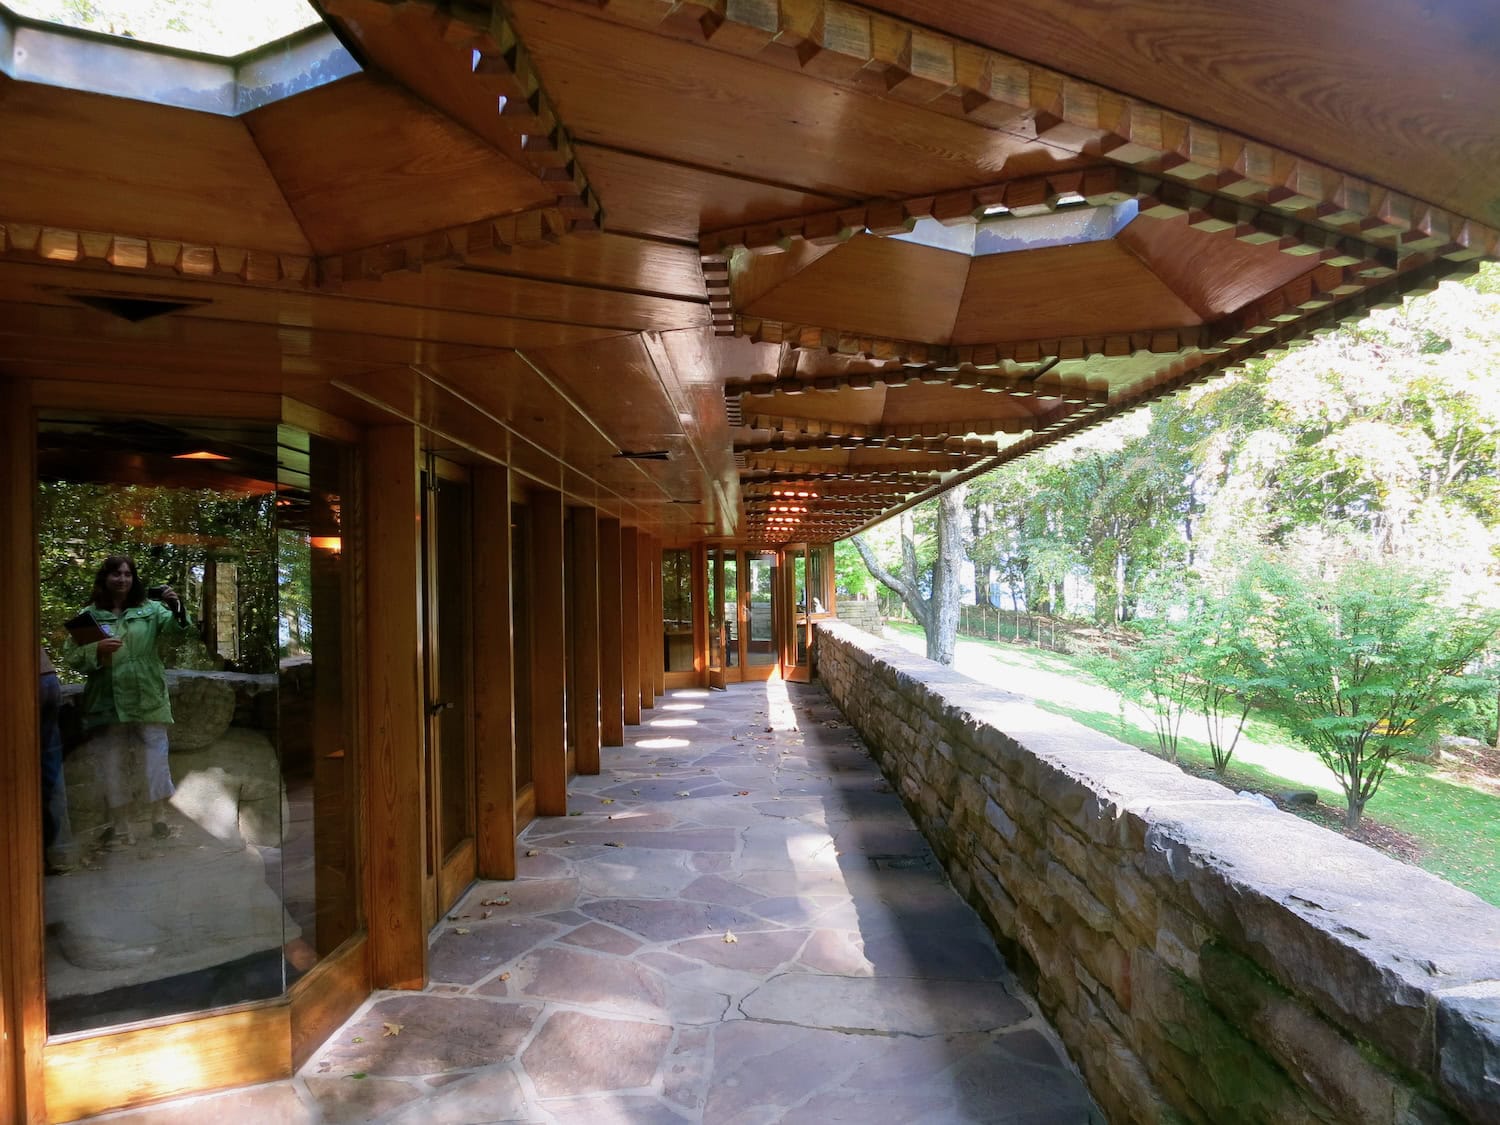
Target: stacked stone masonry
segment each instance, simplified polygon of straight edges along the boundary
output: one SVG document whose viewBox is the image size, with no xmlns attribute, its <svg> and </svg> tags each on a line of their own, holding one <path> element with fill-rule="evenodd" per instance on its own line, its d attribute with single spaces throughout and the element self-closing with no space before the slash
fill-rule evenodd
<svg viewBox="0 0 1500 1125">
<path fill-rule="evenodd" d="M 1112 1122 L 1279 1123 L 1347 1122 L 1362 1125 L 1437 1125 L 1452 1122 L 1500 1123 L 1500 912 L 1464 890 L 1293 816 L 1240 799 L 1227 789 L 839 622 L 819 625 L 818 674 L 905 800 L 958 888 L 984 917 L 1005 953 L 1032 986 Z"/>
</svg>

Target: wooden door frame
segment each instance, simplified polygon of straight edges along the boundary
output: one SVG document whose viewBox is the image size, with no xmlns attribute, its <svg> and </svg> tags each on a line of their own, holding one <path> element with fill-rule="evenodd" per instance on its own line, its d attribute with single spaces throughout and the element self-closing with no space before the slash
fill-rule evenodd
<svg viewBox="0 0 1500 1125">
<path fill-rule="evenodd" d="M 427 930 L 436 925 L 476 877 L 478 867 L 476 758 L 472 722 L 474 693 L 473 568 L 473 527 L 475 523 L 473 475 L 468 467 L 442 457 L 425 449 L 421 472 L 427 482 L 423 501 L 422 558 L 423 592 L 421 606 L 424 760 L 426 794 L 424 843 L 433 864 L 424 869 L 424 923 Z M 431 697 L 443 679 L 442 653 L 437 642 L 444 622 L 433 619 L 438 597 L 440 536 L 444 534 L 435 500 L 441 480 L 463 485 L 468 495 L 467 529 L 457 547 L 467 589 L 469 612 L 459 627 L 458 648 L 465 665 L 461 673 L 463 697 L 457 701 L 442 701 Z M 442 846 L 442 713 L 435 709 L 442 703 L 445 709 L 462 708 L 465 715 L 464 771 L 469 781 L 468 834 L 446 854 Z"/>
</svg>

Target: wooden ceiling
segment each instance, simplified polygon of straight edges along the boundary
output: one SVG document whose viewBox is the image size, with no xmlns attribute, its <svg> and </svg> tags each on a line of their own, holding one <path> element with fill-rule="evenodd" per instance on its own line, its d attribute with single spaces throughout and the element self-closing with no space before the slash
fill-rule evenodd
<svg viewBox="0 0 1500 1125">
<path fill-rule="evenodd" d="M 400 417 L 427 425 L 432 447 L 464 459 L 504 458 L 530 478 L 677 541 L 724 535 L 765 542 L 836 538 L 945 486 L 1466 270 L 1495 253 L 1500 209 L 1500 46 L 1474 0 L 1312 6 L 1293 0 L 1107 4 L 1045 0 L 516 0 L 509 4 L 325 0 L 322 12 L 364 71 L 231 117 L 0 78 L 0 378 L 285 394 L 369 425 Z M 895 236 L 980 222 L 1001 236 L 1093 208 L 1135 210 L 1110 238 L 973 256 Z M 138 321 L 110 313 L 125 299 L 175 302 L 176 310 Z M 141 396 L 145 415 L 171 396 Z"/>
</svg>

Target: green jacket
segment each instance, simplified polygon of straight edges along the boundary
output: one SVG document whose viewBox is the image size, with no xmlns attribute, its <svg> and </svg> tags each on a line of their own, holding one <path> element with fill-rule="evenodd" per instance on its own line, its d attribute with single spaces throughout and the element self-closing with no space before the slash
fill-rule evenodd
<svg viewBox="0 0 1500 1125">
<path fill-rule="evenodd" d="M 87 674 L 83 697 L 83 725 L 86 730 L 120 722 L 173 723 L 165 675 L 156 640 L 162 635 L 181 635 L 189 630 L 185 616 L 180 621 L 164 603 L 149 600 L 140 606 L 130 607 L 119 613 L 88 606 L 96 619 L 109 628 L 112 635 L 125 641 L 108 666 L 99 664 L 96 644 L 76 645 L 70 638 L 65 645 L 62 657 L 70 667 Z"/>
</svg>

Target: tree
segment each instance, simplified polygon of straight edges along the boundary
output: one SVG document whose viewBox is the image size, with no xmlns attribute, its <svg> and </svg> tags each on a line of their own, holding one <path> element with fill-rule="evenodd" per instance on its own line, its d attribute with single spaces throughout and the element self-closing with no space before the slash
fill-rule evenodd
<svg viewBox="0 0 1500 1125">
<path fill-rule="evenodd" d="M 952 664 L 956 642 L 961 588 L 961 566 L 966 556 L 963 542 L 965 485 L 961 484 L 939 495 L 936 506 L 935 551 L 929 568 L 920 565 L 915 537 L 904 531 L 901 537 L 902 564 L 898 573 L 882 564 L 863 536 L 854 536 L 854 543 L 869 572 L 881 583 L 899 595 L 925 632 L 927 657 L 942 664 Z"/>
<path fill-rule="evenodd" d="M 1267 655 L 1267 701 L 1294 737 L 1311 749 L 1336 776 L 1346 799 L 1346 828 L 1355 829 L 1395 759 L 1425 743 L 1443 724 L 1459 715 L 1461 701 L 1496 691 L 1493 679 L 1465 673 L 1500 629 L 1500 612 L 1450 608 L 1439 601 L 1440 587 L 1430 576 L 1388 563 L 1357 563 L 1334 575 L 1316 575 L 1275 564 L 1262 564 L 1259 577 L 1268 598 L 1269 626 L 1275 641 Z"/>
</svg>

